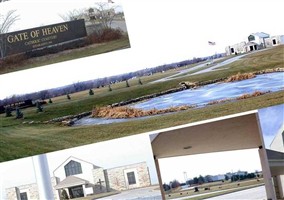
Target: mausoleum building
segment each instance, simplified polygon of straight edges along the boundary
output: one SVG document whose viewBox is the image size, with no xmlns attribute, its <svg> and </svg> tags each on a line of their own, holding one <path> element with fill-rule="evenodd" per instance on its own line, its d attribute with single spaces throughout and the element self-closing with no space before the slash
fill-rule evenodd
<svg viewBox="0 0 284 200">
<path fill-rule="evenodd" d="M 247 38 L 247 41 L 243 41 L 239 43 L 228 46 L 225 48 L 226 54 L 227 55 L 235 55 L 247 52 L 263 49 L 269 47 L 278 46 L 276 45 L 284 44 L 284 35 L 272 36 L 269 35 L 269 34 L 262 32 L 256 32 L 258 33 L 254 33 L 250 34 Z"/>
<path fill-rule="evenodd" d="M 51 181 L 54 195 L 54 199 L 58 200 L 62 199 L 61 197 L 62 193 L 67 193 L 68 197 L 71 198 L 84 197 L 90 195 L 104 193 L 114 191 L 120 191 L 150 186 L 151 184 L 148 168 L 146 162 L 137 163 L 113 168 L 109 169 L 105 169 L 94 164 L 71 156 L 67 159 L 53 171 L 53 177 L 51 177 Z M 20 200 L 39 199 L 39 194 L 37 184 L 33 182 L 33 184 L 18 186 L 6 189 L 6 193 L 7 199 L 16 200 L 14 199 Z"/>
</svg>

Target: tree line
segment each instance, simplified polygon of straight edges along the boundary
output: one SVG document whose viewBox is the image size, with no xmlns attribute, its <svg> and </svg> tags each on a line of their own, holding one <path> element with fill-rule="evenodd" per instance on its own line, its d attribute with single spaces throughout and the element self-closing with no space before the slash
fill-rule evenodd
<svg viewBox="0 0 284 200">
<path fill-rule="evenodd" d="M 194 178 L 186 181 L 186 183 L 181 183 L 177 180 L 175 178 L 174 180 L 169 182 L 170 183 L 164 183 L 163 186 L 164 190 L 167 191 L 173 188 L 177 188 L 184 185 L 198 185 L 211 182 L 214 182 L 211 175 L 208 175 L 204 176 L 200 175 L 200 176 Z M 231 176 L 225 175 L 225 178 L 222 180 L 218 180 L 223 182 L 225 181 L 228 181 L 233 182 L 240 181 L 244 180 L 249 179 L 259 178 L 260 176 L 259 174 L 253 173 L 248 173 L 241 175 L 235 174 Z"/>
<path fill-rule="evenodd" d="M 128 80 L 132 79 L 137 77 L 148 76 L 158 73 L 164 72 L 168 70 L 175 69 L 191 64 L 199 63 L 208 59 L 206 58 L 194 58 L 192 59 L 168 64 L 160 65 L 155 67 L 149 68 L 145 68 L 137 71 L 116 75 L 108 77 L 100 78 L 86 81 L 76 82 L 62 87 L 47 89 L 22 95 L 13 95 L 4 99 L 0 100 L 0 106 L 4 106 L 9 104 L 13 104 L 21 101 L 30 100 L 36 101 L 37 100 L 43 100 L 60 96 L 74 93 L 95 88 L 108 87 L 111 91 L 111 85 L 117 83 L 125 81 L 127 87 L 130 87 Z M 140 77 L 139 79 L 139 84 L 142 84 Z"/>
</svg>

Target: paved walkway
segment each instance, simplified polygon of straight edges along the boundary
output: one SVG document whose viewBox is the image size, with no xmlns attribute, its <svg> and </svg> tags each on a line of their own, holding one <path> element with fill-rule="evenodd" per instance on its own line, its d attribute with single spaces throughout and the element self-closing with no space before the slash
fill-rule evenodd
<svg viewBox="0 0 284 200">
<path fill-rule="evenodd" d="M 253 54 L 258 52 L 267 50 L 268 48 L 260 50 L 257 51 L 254 51 L 244 54 L 236 56 L 235 56 L 224 61 L 220 63 L 218 63 L 208 67 L 208 68 L 198 71 L 194 73 L 190 74 L 190 76 L 203 73 L 212 71 L 216 70 L 216 68 L 226 65 L 227 65 L 236 61 L 245 56 L 250 55 L 248 54 Z M 181 76 L 179 75 L 185 74 L 189 72 L 197 70 L 202 68 L 208 64 L 206 63 L 201 63 L 203 64 L 196 65 L 196 66 L 189 69 L 186 69 L 181 71 L 176 74 L 151 82 L 153 83 L 157 82 L 161 82 L 173 79 L 178 78 Z M 214 61 L 216 61 L 224 58 L 217 58 L 219 59 L 215 59 Z"/>
<path fill-rule="evenodd" d="M 208 200 L 215 200 L 219 199 L 224 200 L 261 200 L 266 200 L 266 193 L 265 188 L 264 186 L 261 186 L 257 187 L 236 192 L 233 192 L 229 194 L 224 195 L 220 195 L 216 197 L 205 199 Z M 189 197 L 177 198 L 173 199 L 176 200 L 182 200 L 187 199 L 191 197 L 196 197 L 204 195 L 205 194 L 201 194 L 197 195 L 193 195 Z M 217 192 L 213 192 L 211 193 L 215 193 Z"/>
<path fill-rule="evenodd" d="M 237 192 L 230 193 L 230 194 L 223 195 L 216 197 L 208 199 L 206 200 L 215 200 L 219 199 L 228 200 L 232 199 L 233 200 L 263 200 L 267 199 L 266 195 L 265 186 L 261 186 L 259 187 L 253 188 Z"/>
<path fill-rule="evenodd" d="M 98 199 L 101 200 L 162 200 L 161 193 L 159 189 L 158 190 L 159 186 L 153 186 L 144 188 L 129 190 L 127 191 L 123 191 L 119 194 L 110 196 L 108 197 Z"/>
</svg>

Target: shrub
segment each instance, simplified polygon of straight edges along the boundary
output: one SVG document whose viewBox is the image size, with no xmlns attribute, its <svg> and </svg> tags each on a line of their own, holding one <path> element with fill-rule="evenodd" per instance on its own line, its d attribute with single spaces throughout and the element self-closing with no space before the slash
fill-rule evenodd
<svg viewBox="0 0 284 200">
<path fill-rule="evenodd" d="M 89 90 L 89 95 L 94 95 L 94 93 L 92 89 Z"/>
<path fill-rule="evenodd" d="M 17 106 L 16 111 L 16 119 L 20 119 L 23 118 L 23 114 Z"/>
<path fill-rule="evenodd" d="M 5 110 L 5 117 L 11 117 L 12 115 L 12 111 L 10 107 L 6 107 Z"/>
<path fill-rule="evenodd" d="M 140 78 L 139 77 L 138 83 L 141 85 L 143 85 L 143 84 Z"/>
<path fill-rule="evenodd" d="M 173 188 L 176 188 L 180 186 L 180 183 L 176 180 L 174 180 L 171 184 L 172 189 Z"/>
<path fill-rule="evenodd" d="M 119 39 L 123 36 L 122 30 L 121 32 L 119 29 L 115 29 L 107 28 L 105 29 L 104 29 L 100 32 L 95 32 L 89 35 L 88 38 L 88 42 L 91 43 L 99 43 L 106 42 Z"/>
<path fill-rule="evenodd" d="M 43 107 L 42 107 L 40 102 L 38 101 L 36 102 L 37 112 L 43 112 Z"/>
<path fill-rule="evenodd" d="M 66 190 L 63 189 L 61 193 L 61 199 L 64 200 L 68 200 L 69 198 L 67 193 Z"/>
</svg>

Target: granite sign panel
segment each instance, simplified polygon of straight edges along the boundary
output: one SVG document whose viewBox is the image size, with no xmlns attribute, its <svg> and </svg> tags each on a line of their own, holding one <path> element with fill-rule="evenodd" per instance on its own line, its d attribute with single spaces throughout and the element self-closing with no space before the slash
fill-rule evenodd
<svg viewBox="0 0 284 200">
<path fill-rule="evenodd" d="M 9 55 L 27 52 L 32 50 L 54 45 L 61 43 L 70 41 L 85 37 L 87 36 L 84 19 L 79 19 L 81 20 L 77 20 L 61 23 L 44 26 L 35 28 L 12 32 L 2 35 L 2 42 L 6 45 L 2 45 L 2 48 L 6 48 L 1 52 L 4 53 L 4 57 Z"/>
</svg>

